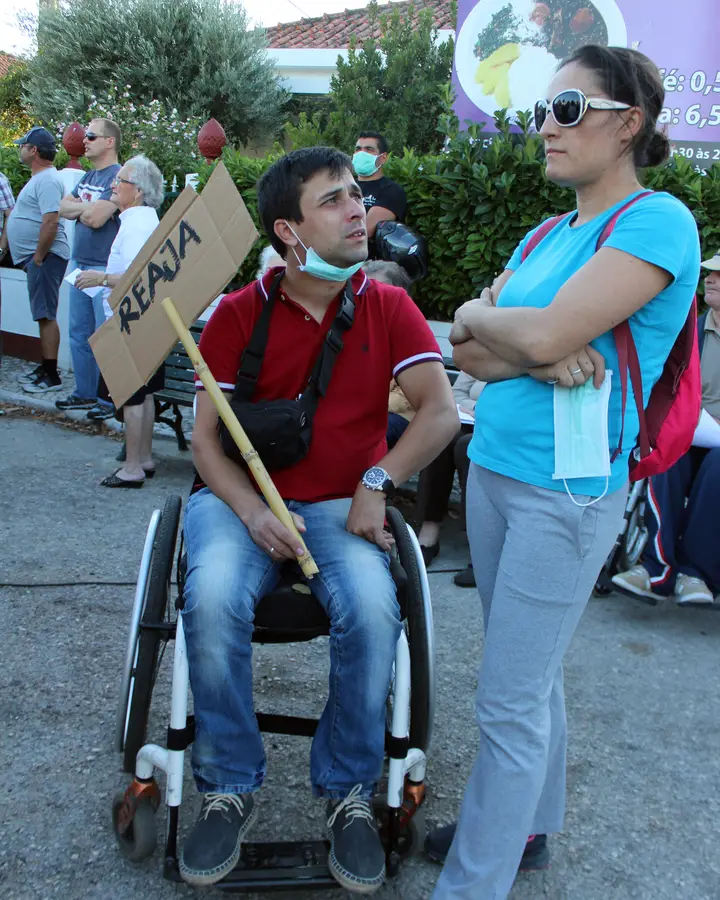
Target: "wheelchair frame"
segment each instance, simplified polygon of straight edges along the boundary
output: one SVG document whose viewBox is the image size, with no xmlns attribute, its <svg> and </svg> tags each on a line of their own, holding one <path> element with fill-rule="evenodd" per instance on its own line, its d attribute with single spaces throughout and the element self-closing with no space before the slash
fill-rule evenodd
<svg viewBox="0 0 720 900">
<path fill-rule="evenodd" d="M 182 616 L 163 622 L 148 620 L 149 605 L 154 605 L 153 616 L 158 618 L 157 590 L 164 583 L 167 604 L 179 517 L 179 497 L 170 497 L 163 511 L 153 511 L 144 544 L 132 612 L 116 722 L 117 749 L 127 755 L 130 727 L 139 728 L 144 742 L 152 688 L 136 683 L 140 665 L 146 678 L 152 661 L 152 681 L 157 672 L 159 641 L 174 640 L 170 719 L 166 747 L 143 743 L 136 755 L 133 780 L 127 790 L 116 794 L 113 803 L 113 828 L 122 854 L 131 861 L 139 862 L 151 855 L 157 845 L 155 817 L 162 796 L 154 776 L 156 769 L 166 773 L 165 879 L 180 881 L 177 847 L 179 812 L 183 797 L 184 755 L 194 738 L 194 717 L 188 715 L 189 672 Z M 419 596 L 406 596 L 404 627 L 397 642 L 390 694 L 392 705 L 389 730 L 386 735 L 387 797 L 376 798 L 375 809 L 386 851 L 388 875 L 396 874 L 400 859 L 419 850 L 424 836 L 419 813 L 425 798 L 425 774 L 434 713 L 434 641 L 429 584 L 417 538 L 396 509 L 388 508 L 388 523 L 396 539 L 396 551 L 409 585 L 414 575 Z M 295 842 L 243 843 L 239 865 L 214 887 L 231 892 L 341 888 L 327 868 L 327 840 Z M 318 720 L 257 713 L 261 731 L 313 736 Z M 425 667 L 423 682 L 413 678 L 413 647 L 417 647 L 416 657 Z M 426 721 L 413 726 L 411 709 L 418 718 L 424 710 Z M 133 712 L 133 704 L 138 697 L 145 706 Z M 150 636 L 145 647 L 140 642 L 144 634 Z M 139 719 L 139 726 L 132 724 L 131 715 Z"/>
<path fill-rule="evenodd" d="M 628 496 L 621 529 L 596 583 L 595 593 L 606 596 L 616 590 L 611 578 L 620 572 L 626 571 L 639 562 L 648 540 L 648 534 L 645 522 L 645 514 L 647 502 L 648 484 L 646 479 L 632 484 Z"/>
</svg>

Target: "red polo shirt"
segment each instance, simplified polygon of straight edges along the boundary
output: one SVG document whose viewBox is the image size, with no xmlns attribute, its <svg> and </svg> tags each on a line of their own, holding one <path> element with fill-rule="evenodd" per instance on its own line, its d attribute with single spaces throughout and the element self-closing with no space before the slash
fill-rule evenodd
<svg viewBox="0 0 720 900">
<path fill-rule="evenodd" d="M 444 363 L 440 351 L 425 318 L 404 290 L 371 280 L 361 271 L 352 278 L 356 305 L 353 325 L 344 336 L 344 348 L 337 357 L 327 395 L 320 399 L 314 419 L 312 443 L 308 455 L 293 467 L 270 473 L 283 499 L 310 502 L 353 496 L 363 472 L 385 456 L 390 380 L 413 365 L 429 362 Z M 277 298 L 270 325 L 268 342 L 254 400 L 271 400 L 297 397 L 304 389 L 339 306 L 340 295 L 331 304 L 320 324 L 281 290 Z M 232 393 L 242 356 L 278 269 L 274 269 L 261 280 L 223 298 L 205 326 L 200 341 L 200 352 L 222 390 Z M 203 388 L 196 376 L 196 387 Z"/>
</svg>

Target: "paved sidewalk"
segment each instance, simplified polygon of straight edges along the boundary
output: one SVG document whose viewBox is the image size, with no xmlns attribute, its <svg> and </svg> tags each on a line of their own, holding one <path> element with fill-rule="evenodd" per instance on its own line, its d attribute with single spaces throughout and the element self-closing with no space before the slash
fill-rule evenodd
<svg viewBox="0 0 720 900">
<path fill-rule="evenodd" d="M 119 442 L 106 436 L 80 433 L 54 424 L 6 415 L 0 418 L 0 653 L 6 680 L 0 693 L 0 765 L 4 774 L 0 821 L 0 899 L 5 900 L 156 900 L 210 895 L 162 881 L 160 852 L 137 868 L 125 862 L 115 849 L 109 815 L 111 794 L 126 783 L 113 748 L 113 721 L 129 612 L 144 534 L 151 512 L 172 493 L 186 495 L 191 471 L 189 454 L 179 454 L 171 441 L 158 441 L 158 476 L 138 491 L 108 491 L 97 484 L 113 466 Z M 720 895 L 719 827 L 720 813 L 718 670 L 720 616 L 669 606 L 653 609 L 615 596 L 592 601 L 569 654 L 566 676 L 571 738 L 566 833 L 553 840 L 554 863 L 549 873 L 519 878 L 511 900 L 716 900 Z M 436 625 L 438 680 L 437 717 L 429 771 L 428 819 L 448 822 L 455 815 L 478 739 L 473 720 L 473 695 L 482 642 L 479 604 L 474 592 L 454 588 L 447 572 L 431 575 Z M 307 740 L 268 736 L 269 778 L 261 796 L 256 838 L 317 836 L 322 833 L 323 806 L 309 800 Z M 318 640 L 306 645 L 259 647 L 255 655 L 256 696 L 259 709 L 315 714 L 324 701 L 327 673 L 327 646 Z M 417 858 L 375 896 L 380 900 L 428 900 L 439 870 Z M 167 724 L 168 663 L 165 659 L 152 713 L 151 736 L 161 740 Z M 445 560 L 464 558 L 462 538 L 448 529 Z M 188 778 L 188 802 L 182 814 L 185 829 L 192 819 L 197 800 Z M 340 892 L 276 895 L 301 900 L 351 896 Z"/>
</svg>

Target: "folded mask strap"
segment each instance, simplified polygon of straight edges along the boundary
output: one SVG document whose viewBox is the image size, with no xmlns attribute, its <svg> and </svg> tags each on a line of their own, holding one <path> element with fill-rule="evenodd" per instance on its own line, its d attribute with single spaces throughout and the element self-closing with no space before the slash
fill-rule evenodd
<svg viewBox="0 0 720 900">
<path fill-rule="evenodd" d="M 606 496 L 609 488 L 609 476 L 606 476 L 605 480 L 606 482 L 604 491 L 601 495 L 585 503 L 580 503 L 575 499 L 568 486 L 567 480 L 563 478 L 563 482 L 566 491 L 572 502 L 579 508 L 585 508 L 596 504 Z"/>
</svg>

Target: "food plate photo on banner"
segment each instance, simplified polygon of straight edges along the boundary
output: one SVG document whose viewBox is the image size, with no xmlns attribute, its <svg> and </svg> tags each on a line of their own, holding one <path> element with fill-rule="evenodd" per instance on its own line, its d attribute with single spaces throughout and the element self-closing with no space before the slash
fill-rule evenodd
<svg viewBox="0 0 720 900">
<path fill-rule="evenodd" d="M 532 109 L 538 97 L 543 96 L 559 62 L 583 44 L 592 43 L 625 46 L 627 39 L 625 22 L 615 0 L 595 0 L 594 4 L 579 0 L 480 0 L 472 9 L 463 23 L 457 40 L 456 55 L 457 76 L 467 97 L 481 110 L 491 115 L 504 107 L 512 112 Z"/>
<path fill-rule="evenodd" d="M 720 32 L 720 0 L 684 0 L 680 6 L 667 0 L 474 0 L 459 0 L 453 81 L 456 96 L 454 110 L 463 129 L 467 122 L 484 123 L 488 144 L 496 130 L 493 118 L 498 109 L 507 109 L 512 119 L 518 111 L 531 110 L 538 99 L 547 99 L 548 85 L 559 63 L 584 44 L 630 47 L 645 53 L 659 68 L 665 91 L 665 103 L 658 123 L 667 129 L 671 142 L 671 153 L 685 156 L 699 172 L 720 161 L 720 56 L 717 49 Z"/>
</svg>

